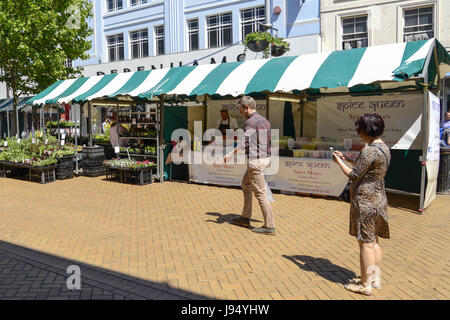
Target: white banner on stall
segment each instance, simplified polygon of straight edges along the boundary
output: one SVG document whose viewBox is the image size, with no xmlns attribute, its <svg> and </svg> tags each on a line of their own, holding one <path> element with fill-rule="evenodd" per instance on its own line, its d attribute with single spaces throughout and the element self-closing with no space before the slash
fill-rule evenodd
<svg viewBox="0 0 450 320">
<path fill-rule="evenodd" d="M 204 163 L 200 164 L 189 164 L 189 169 L 190 181 L 198 183 L 219 185 L 226 186 L 240 186 L 244 175 L 246 170 L 246 164 L 209 164 Z"/>
<path fill-rule="evenodd" d="M 428 143 L 427 154 L 426 161 L 434 160 L 438 160 L 440 156 L 440 100 L 437 96 L 430 92 L 428 92 L 429 96 L 428 102 L 429 100 L 428 135 Z"/>
<path fill-rule="evenodd" d="M 336 196 L 340 195 L 348 181 L 348 179 L 336 163 L 329 159 L 297 158 L 280 157 L 280 161 L 279 170 L 276 175 L 268 176 L 268 184 L 272 190 L 278 190 L 317 194 Z M 204 163 L 199 165 L 193 164 L 189 164 L 190 181 L 198 183 L 219 185 L 226 186 L 240 186 L 246 170 L 246 164 L 219 164 L 209 165 Z"/>
<path fill-rule="evenodd" d="M 294 158 L 280 157 L 279 171 L 276 175 L 268 177 L 269 185 L 271 189 L 278 190 L 317 194 L 335 196 L 339 196 L 342 192 L 348 181 L 348 179 L 339 167 L 333 160 L 329 159 L 299 158 Z"/>
<path fill-rule="evenodd" d="M 317 137 L 331 137 L 339 139 L 350 138 L 356 140 L 360 140 L 356 132 L 354 124 L 358 117 L 366 113 L 376 113 L 382 116 L 385 122 L 385 130 L 382 138 L 390 148 L 397 149 L 422 149 L 422 141 L 420 127 L 420 121 L 423 108 L 423 94 L 397 94 L 393 95 L 354 97 L 349 96 L 341 97 L 329 97 L 317 99 Z"/>
<path fill-rule="evenodd" d="M 427 185 L 424 200 L 424 210 L 428 207 L 436 197 L 438 173 L 439 173 L 440 145 L 440 135 L 439 131 L 440 123 L 440 98 L 430 92 L 428 92 L 428 131 L 426 157 Z"/>
</svg>

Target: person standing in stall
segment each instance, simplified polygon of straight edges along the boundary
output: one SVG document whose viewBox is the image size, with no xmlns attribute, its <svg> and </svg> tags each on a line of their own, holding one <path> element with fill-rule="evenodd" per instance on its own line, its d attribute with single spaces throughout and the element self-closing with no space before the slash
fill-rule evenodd
<svg viewBox="0 0 450 320">
<path fill-rule="evenodd" d="M 270 122 L 256 111 L 256 103 L 254 99 L 248 96 L 244 96 L 236 102 L 240 112 L 246 119 L 245 126 L 244 139 L 240 141 L 235 149 L 224 157 L 224 162 L 227 163 L 240 150 L 245 150 L 245 153 L 248 158 L 247 170 L 243 178 L 241 186 L 244 194 L 244 206 L 241 216 L 233 220 L 232 223 L 238 225 L 246 227 L 250 227 L 250 220 L 252 213 L 252 198 L 254 193 L 259 203 L 264 219 L 264 226 L 257 228 L 253 228 L 252 231 L 260 234 L 275 235 L 275 228 L 274 215 L 269 200 L 267 186 L 264 175 L 263 169 L 270 166 L 271 144 L 271 127 Z"/>
<path fill-rule="evenodd" d="M 127 134 L 128 130 L 122 125 L 120 125 L 117 131 L 117 127 L 118 123 L 117 122 L 116 115 L 114 114 L 111 119 L 110 133 L 110 142 L 113 148 L 118 146 L 122 147 L 126 147 L 128 144 L 128 139 L 126 138 L 120 138 L 119 135 Z"/>
<path fill-rule="evenodd" d="M 111 123 L 108 117 L 107 116 L 104 120 L 104 122 L 102 124 L 102 132 L 104 135 L 107 131 L 109 125 L 110 126 Z"/>
<path fill-rule="evenodd" d="M 350 222 L 349 233 L 358 240 L 360 249 L 360 259 L 361 277 L 353 279 L 344 288 L 350 291 L 366 295 L 372 295 L 372 288 L 380 288 L 381 278 L 380 267 L 382 259 L 382 251 L 377 237 L 390 238 L 387 210 L 388 203 L 385 191 L 384 178 L 388 169 L 391 159 L 389 148 L 380 137 L 384 131 L 385 125 L 382 117 L 377 114 L 364 114 L 355 123 L 357 133 L 367 145 L 362 150 L 352 169 L 343 162 L 344 158 L 343 154 L 338 151 L 333 152 L 333 157 L 344 173 L 350 180 Z"/>
<path fill-rule="evenodd" d="M 217 128 L 221 131 L 223 136 L 225 137 L 226 135 L 226 130 L 229 129 L 236 129 L 239 127 L 235 118 L 229 116 L 229 112 L 227 109 L 223 108 L 221 111 L 221 117 L 217 122 Z"/>
</svg>

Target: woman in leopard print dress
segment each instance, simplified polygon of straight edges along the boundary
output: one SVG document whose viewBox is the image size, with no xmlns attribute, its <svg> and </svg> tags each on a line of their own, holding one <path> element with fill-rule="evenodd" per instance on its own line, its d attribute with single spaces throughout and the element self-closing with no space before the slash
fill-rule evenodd
<svg viewBox="0 0 450 320">
<path fill-rule="evenodd" d="M 384 180 L 391 158 L 389 149 L 380 138 L 384 130 L 384 121 L 378 114 L 364 114 L 355 123 L 358 134 L 368 145 L 361 150 L 360 156 L 351 170 L 343 161 L 345 159 L 342 153 L 338 151 L 334 152 L 334 159 L 339 165 L 343 171 L 350 179 L 350 235 L 355 236 L 359 242 L 360 248 L 361 280 L 353 279 L 353 283 L 347 284 L 345 289 L 370 296 L 372 287 L 380 288 L 380 268 L 382 254 L 377 237 L 390 238 L 387 211 L 387 200 L 385 192 Z"/>
</svg>

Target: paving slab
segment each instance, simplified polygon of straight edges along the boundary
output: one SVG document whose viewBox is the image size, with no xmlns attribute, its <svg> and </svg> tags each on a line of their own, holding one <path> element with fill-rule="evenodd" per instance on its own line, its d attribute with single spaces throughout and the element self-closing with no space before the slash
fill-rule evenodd
<svg viewBox="0 0 450 320">
<path fill-rule="evenodd" d="M 348 293 L 342 286 L 351 278 L 359 274 L 359 250 L 356 240 L 348 234 L 348 204 L 335 198 L 293 196 L 275 193 L 274 207 L 277 236 L 266 236 L 253 233 L 251 229 L 231 225 L 231 219 L 241 214 L 243 198 L 241 189 L 175 182 L 154 183 L 146 186 L 127 185 L 106 181 L 104 177 L 77 177 L 43 185 L 19 180 L 0 178 L 2 197 L 0 204 L 0 299 L 282 299 L 366 299 L 366 297 Z M 422 216 L 417 213 L 418 197 L 389 194 L 389 208 L 391 239 L 380 239 L 384 255 L 382 269 L 383 289 L 374 291 L 372 299 L 449 299 L 450 253 L 450 195 L 439 195 Z M 75 294 L 67 289 L 66 280 L 69 276 L 66 269 L 71 265 L 80 266 L 82 289 Z M 264 222 L 255 198 L 251 227 L 260 225 Z"/>
</svg>

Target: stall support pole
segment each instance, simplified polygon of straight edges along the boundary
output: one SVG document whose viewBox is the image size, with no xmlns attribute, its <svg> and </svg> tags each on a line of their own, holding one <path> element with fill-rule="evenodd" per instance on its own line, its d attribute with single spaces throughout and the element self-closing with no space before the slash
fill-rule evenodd
<svg viewBox="0 0 450 320">
<path fill-rule="evenodd" d="M 422 133 L 423 145 L 422 156 L 420 160 L 422 165 L 421 170 L 421 178 L 420 195 L 420 199 L 419 214 L 423 214 L 424 210 L 425 191 L 426 173 L 426 160 L 427 156 L 428 136 L 428 90 L 426 86 L 423 92 L 424 94 L 423 99 L 424 103 L 423 107 L 422 124 Z M 425 80 L 426 83 L 426 77 Z"/>
<path fill-rule="evenodd" d="M 270 115 L 269 111 L 270 97 L 270 93 L 267 93 L 266 96 L 266 117 L 268 121 L 270 121 L 269 116 L 270 118 L 269 113 Z"/>
<path fill-rule="evenodd" d="M 77 176 L 79 171 L 78 166 L 78 129 L 77 131 L 78 126 L 77 124 L 78 120 L 76 117 L 77 111 L 76 113 L 76 109 L 73 104 L 72 106 L 74 109 L 74 115 L 75 131 L 74 136 L 75 134 L 75 138 L 76 156 L 75 161 L 76 165 L 75 169 L 76 171 Z"/>
<path fill-rule="evenodd" d="M 32 135 L 34 136 L 35 129 L 34 124 L 35 124 L 36 108 L 33 107 L 33 105 L 31 105 L 32 111 Z"/>
<path fill-rule="evenodd" d="M 84 109 L 85 104 L 84 102 L 82 106 L 80 103 L 79 107 L 80 105 L 79 116 L 80 114 L 79 120 L 80 118 L 80 144 L 82 144 L 83 140 L 83 134 L 82 136 L 83 130 L 83 125 Z"/>
<path fill-rule="evenodd" d="M 9 111 L 6 111 L 7 117 L 7 135 L 9 139 L 10 137 L 10 118 Z"/>
<path fill-rule="evenodd" d="M 58 136 L 58 140 L 60 140 L 60 126 L 59 128 L 60 124 L 60 109 L 58 108 L 57 116 L 58 116 L 57 126 Z"/>
<path fill-rule="evenodd" d="M 44 115 L 44 111 L 43 107 L 44 109 L 43 105 L 40 110 L 40 126 L 39 130 L 43 130 Z"/>
<path fill-rule="evenodd" d="M 43 114 L 43 138 L 45 142 L 46 138 L 46 133 L 47 129 L 46 128 L 46 124 L 44 118 L 44 112 Z"/>
<path fill-rule="evenodd" d="M 302 100 L 301 99 L 299 103 L 300 105 L 300 115 L 301 119 L 300 120 L 300 136 L 303 137 L 304 132 L 304 101 Z"/>
<path fill-rule="evenodd" d="M 164 102 L 165 98 L 163 94 L 160 99 L 160 109 L 159 130 L 158 142 L 159 146 L 159 154 L 158 163 L 159 173 L 160 183 L 164 183 L 164 146 L 164 140 Z"/>
<path fill-rule="evenodd" d="M 120 145 L 119 128 L 120 124 L 119 119 L 119 104 L 117 104 L 116 107 L 116 133 L 118 138 L 119 150 L 120 152 Z M 120 154 L 118 152 L 117 156 L 119 160 L 120 158 Z"/>
<path fill-rule="evenodd" d="M 15 106 L 14 107 L 15 111 L 16 123 L 16 138 L 21 138 L 20 128 L 19 121 L 19 114 L 18 99 L 15 99 L 14 97 L 14 102 Z"/>
<path fill-rule="evenodd" d="M 88 125 L 89 143 L 89 147 L 92 147 L 92 121 L 91 116 L 92 118 L 91 102 L 88 102 Z"/>
<path fill-rule="evenodd" d="M 204 109 L 204 117 L 203 132 L 205 132 L 207 128 L 208 115 L 207 100 L 208 96 L 206 95 L 205 95 L 203 103 Z"/>
</svg>

